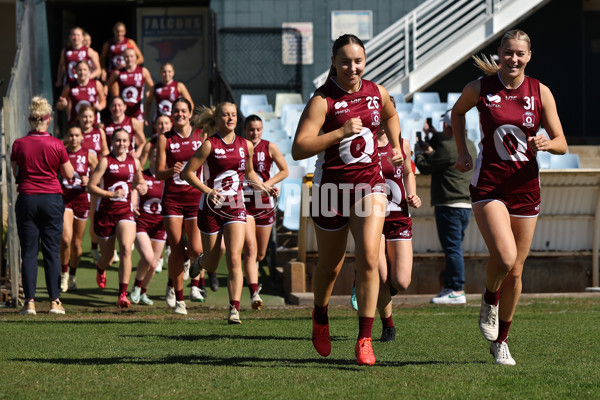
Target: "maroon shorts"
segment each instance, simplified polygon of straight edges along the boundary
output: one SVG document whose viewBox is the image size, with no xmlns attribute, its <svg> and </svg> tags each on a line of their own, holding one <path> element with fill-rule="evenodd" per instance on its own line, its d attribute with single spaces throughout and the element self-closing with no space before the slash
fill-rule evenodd
<svg viewBox="0 0 600 400">
<path fill-rule="evenodd" d="M 207 205 L 204 200 L 197 212 L 197 224 L 199 229 L 202 233 L 211 235 L 219 233 L 225 225 L 232 223 L 246 223 L 246 211 L 245 207 L 233 208 L 228 208 L 225 210 L 216 211 Z M 203 199 L 207 197 L 204 195 Z"/>
<path fill-rule="evenodd" d="M 247 216 L 251 216 L 255 221 L 255 225 L 258 227 L 268 227 L 273 225 L 275 221 L 274 203 L 271 197 L 263 197 L 258 204 L 251 199 L 243 204 L 245 204 Z"/>
<path fill-rule="evenodd" d="M 405 218 L 390 220 L 386 220 L 384 224 L 383 231 L 386 241 L 411 240 L 412 238 L 412 218 Z"/>
<path fill-rule="evenodd" d="M 311 205 L 310 209 L 311 217 L 314 223 L 323 230 L 334 231 L 342 229 L 348 222 L 352 206 L 362 199 L 375 194 L 386 194 L 385 183 L 376 183 L 375 185 L 361 184 L 350 190 L 336 189 L 337 185 L 329 183 L 322 185 L 314 185 L 312 190 Z"/>
<path fill-rule="evenodd" d="M 181 217 L 186 220 L 192 219 L 196 219 L 198 214 L 198 205 L 183 205 L 172 202 L 164 202 L 161 204 L 162 208 L 161 215 L 164 217 Z"/>
<path fill-rule="evenodd" d="M 136 220 L 136 233 L 145 233 L 149 236 L 151 240 L 158 241 L 166 241 L 167 236 L 166 231 L 164 224 L 160 215 L 153 215 L 145 213 L 141 213 Z"/>
<path fill-rule="evenodd" d="M 76 198 L 72 199 L 65 203 L 65 209 L 69 209 L 73 211 L 73 215 L 75 219 L 80 220 L 87 220 L 89 216 L 90 206 L 89 197 L 87 194 L 84 196 L 79 196 Z"/>
<path fill-rule="evenodd" d="M 470 184 L 470 194 L 472 203 L 474 204 L 482 202 L 499 201 L 505 205 L 509 213 L 509 215 L 517 217 L 534 217 L 538 215 L 540 211 L 540 189 L 530 192 L 513 194 L 509 193 L 502 193 L 495 191 L 484 191 Z"/>
<path fill-rule="evenodd" d="M 121 221 L 127 221 L 135 224 L 134 214 L 132 210 L 120 210 L 116 212 L 109 212 L 97 211 L 94 215 L 94 230 L 97 236 L 103 239 L 108 239 L 115 236 L 117 224 Z"/>
</svg>

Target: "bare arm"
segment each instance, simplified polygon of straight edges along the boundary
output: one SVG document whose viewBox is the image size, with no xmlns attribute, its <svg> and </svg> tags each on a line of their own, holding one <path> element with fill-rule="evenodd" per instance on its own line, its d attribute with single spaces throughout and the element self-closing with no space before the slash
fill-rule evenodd
<svg viewBox="0 0 600 400">
<path fill-rule="evenodd" d="M 63 110 L 67 109 L 67 115 L 70 115 L 70 108 L 69 99 L 69 92 L 70 88 L 68 84 L 64 86 L 60 96 L 56 104 L 57 109 L 62 111 Z"/>
<path fill-rule="evenodd" d="M 109 43 L 108 41 L 103 44 L 102 50 L 100 56 L 100 61 L 101 67 L 104 71 L 108 72 L 108 62 L 110 62 L 110 60 L 109 59 L 107 63 L 107 60 L 109 52 Z"/>
<path fill-rule="evenodd" d="M 88 152 L 88 159 L 90 170 L 93 171 L 96 167 L 98 164 L 98 159 L 95 154 L 96 153 L 91 150 L 89 151 Z"/>
<path fill-rule="evenodd" d="M 178 90 L 181 96 L 189 101 L 191 105 L 191 109 L 194 110 L 194 103 L 190 94 L 186 87 L 183 83 L 179 82 L 177 83 Z"/>
<path fill-rule="evenodd" d="M 101 111 L 106 108 L 106 97 L 104 92 L 104 88 L 101 82 L 96 80 L 96 88 L 98 96 L 98 99 L 94 106 L 96 110 Z"/>
<path fill-rule="evenodd" d="M 157 179 L 161 180 L 165 180 L 173 176 L 176 171 L 175 171 L 174 167 L 170 168 L 167 167 L 166 158 L 166 139 L 164 135 L 159 135 L 156 145 L 157 147 L 157 163 L 155 175 Z"/>
<path fill-rule="evenodd" d="M 536 151 L 546 151 L 555 154 L 565 154 L 567 150 L 567 144 L 557 110 L 556 104 L 553 95 L 548 87 L 540 83 L 540 90 L 542 106 L 542 124 L 550 137 L 550 141 L 543 135 L 538 135 L 528 138 L 529 145 Z"/>
<path fill-rule="evenodd" d="M 196 174 L 196 172 L 204 163 L 210 154 L 212 147 L 210 141 L 204 141 L 201 146 L 188 161 L 185 167 L 180 173 L 181 178 L 188 182 L 192 186 L 205 194 L 209 195 L 214 190 L 202 182 Z"/>
<path fill-rule="evenodd" d="M 139 158 L 140 164 L 143 167 L 146 163 L 147 159 L 148 161 L 150 151 L 152 147 L 152 145 L 148 140 L 144 145 L 143 147 Z"/>
<path fill-rule="evenodd" d="M 308 158 L 323 151 L 329 147 L 345 138 L 361 132 L 362 124 L 360 118 L 351 118 L 346 121 L 342 127 L 323 134 L 319 134 L 324 123 L 327 110 L 327 102 L 325 98 L 321 93 L 317 92 L 308 103 L 302 114 L 297 128 L 292 147 L 292 157 L 296 160 Z"/>
<path fill-rule="evenodd" d="M 106 84 L 107 87 L 109 92 L 112 97 L 116 97 L 119 96 L 119 89 L 117 80 L 119 75 L 118 71 L 114 70 L 116 71 L 113 71 Z"/>
<path fill-rule="evenodd" d="M 145 114 L 146 126 L 147 126 L 151 125 L 152 115 L 152 104 L 154 100 L 154 91 L 155 85 L 154 85 L 148 89 L 146 99 L 144 104 Z"/>
<path fill-rule="evenodd" d="M 414 208 L 419 208 L 421 205 L 421 200 L 417 193 L 416 179 L 412 167 L 410 160 L 409 155 L 411 151 L 410 144 L 406 139 L 402 141 L 403 150 L 407 157 L 407 161 L 403 165 L 402 170 L 405 189 L 407 201 L 410 206 Z"/>
<path fill-rule="evenodd" d="M 480 81 L 476 80 L 468 83 L 463 90 L 461 95 L 452 108 L 451 119 L 453 134 L 456 144 L 458 153 L 458 157 L 454 167 L 462 172 L 466 172 L 473 168 L 473 161 L 468 151 L 465 138 L 466 114 L 471 108 L 475 107 L 479 98 L 480 90 Z"/>
<path fill-rule="evenodd" d="M 100 130 L 101 140 L 101 146 L 102 152 L 101 156 L 103 157 L 107 156 L 110 152 L 109 146 L 108 145 L 105 131 L 102 129 L 98 129 Z"/>
<path fill-rule="evenodd" d="M 264 182 L 265 186 L 271 187 L 286 178 L 289 174 L 287 164 L 283 155 L 280 151 L 275 143 L 269 142 L 269 154 L 279 170 L 279 172 L 273 176 L 268 180 Z"/>
<path fill-rule="evenodd" d="M 112 198 L 116 197 L 116 193 L 107 191 L 103 189 L 98 186 L 100 183 L 104 174 L 106 171 L 108 163 L 107 158 L 101 158 L 93 172 L 90 178 L 87 188 L 88 193 L 104 198 Z"/>
<path fill-rule="evenodd" d="M 92 64 L 91 66 L 91 70 L 90 79 L 95 79 L 101 76 L 102 72 L 102 69 L 100 63 L 98 54 L 95 50 L 91 49 L 88 49 L 88 57 L 89 57 Z"/>
<path fill-rule="evenodd" d="M 132 117 L 132 124 L 134 131 L 135 151 L 131 154 L 135 159 L 139 158 L 144 146 L 146 142 L 146 138 L 145 138 L 143 126 L 143 122 L 140 121 Z"/>
<path fill-rule="evenodd" d="M 72 179 L 74 174 L 74 169 L 70 161 L 67 161 L 59 166 L 59 170 L 62 177 L 68 179 Z"/>
<path fill-rule="evenodd" d="M 147 184 L 143 176 L 142 169 L 140 165 L 139 160 L 134 158 L 136 169 L 133 181 L 132 190 L 133 191 L 139 192 L 140 196 L 146 194 L 148 189 Z"/>
<path fill-rule="evenodd" d="M 398 115 L 387 91 L 383 86 L 377 85 L 382 96 L 382 105 L 381 122 L 384 128 L 392 149 L 391 163 L 395 166 L 402 165 L 404 162 L 400 145 L 401 129 Z M 405 154 L 410 154 L 410 150 L 409 152 Z"/>
</svg>

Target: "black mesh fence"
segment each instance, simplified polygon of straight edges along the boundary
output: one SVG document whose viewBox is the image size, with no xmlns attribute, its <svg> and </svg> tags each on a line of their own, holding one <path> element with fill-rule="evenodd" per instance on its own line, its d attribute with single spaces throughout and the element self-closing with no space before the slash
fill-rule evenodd
<svg viewBox="0 0 600 400">
<path fill-rule="evenodd" d="M 302 79 L 301 46 L 302 40 L 300 32 L 294 29 L 286 28 L 224 28 L 219 31 L 218 51 L 219 57 L 219 68 L 225 80 L 232 89 L 236 101 L 239 105 L 240 94 L 266 94 L 270 103 L 274 104 L 276 92 L 294 92 L 301 93 L 302 87 Z M 286 62 L 296 62 L 292 65 L 284 64 L 284 50 Z M 288 46 L 283 49 L 284 35 Z"/>
</svg>

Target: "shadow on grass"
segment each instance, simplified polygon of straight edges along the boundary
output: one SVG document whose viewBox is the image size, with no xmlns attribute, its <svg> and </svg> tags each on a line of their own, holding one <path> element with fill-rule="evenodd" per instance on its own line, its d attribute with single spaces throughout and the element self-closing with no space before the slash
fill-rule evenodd
<svg viewBox="0 0 600 400">
<path fill-rule="evenodd" d="M 357 366 L 354 359 L 316 358 L 280 358 L 258 357 L 235 357 L 187 356 L 176 355 L 151 359 L 142 359 L 133 357 L 83 358 L 16 358 L 9 361 L 43 363 L 65 365 L 167 365 L 183 364 L 213 366 L 255 367 L 272 368 L 290 367 L 295 368 L 334 368 L 343 370 L 356 371 L 361 370 L 361 367 Z M 392 361 L 380 362 L 370 368 L 383 367 L 400 367 L 430 365 L 443 365 L 452 366 L 478 364 L 486 364 L 482 361 L 413 361 Z"/>
<path fill-rule="evenodd" d="M 167 340 L 186 341 L 192 342 L 201 340 L 204 341 L 215 341 L 224 339 L 233 340 L 269 340 L 292 341 L 311 341 L 310 337 L 304 336 L 299 337 L 267 335 L 237 335 L 239 334 L 231 335 L 216 334 L 198 335 L 181 335 L 139 334 L 137 335 L 120 335 L 120 337 L 127 338 L 139 338 L 143 339 L 152 338 L 158 338 Z M 349 341 L 348 337 L 338 337 L 332 336 L 331 341 Z"/>
</svg>

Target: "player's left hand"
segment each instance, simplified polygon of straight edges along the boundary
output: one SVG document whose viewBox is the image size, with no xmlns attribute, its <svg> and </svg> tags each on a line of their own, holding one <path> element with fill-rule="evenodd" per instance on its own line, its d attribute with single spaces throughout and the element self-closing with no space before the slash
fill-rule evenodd
<svg viewBox="0 0 600 400">
<path fill-rule="evenodd" d="M 395 167 L 403 166 L 404 162 L 404 158 L 403 158 L 401 149 L 397 148 L 393 148 L 391 154 L 389 158 L 390 163 Z"/>
</svg>

